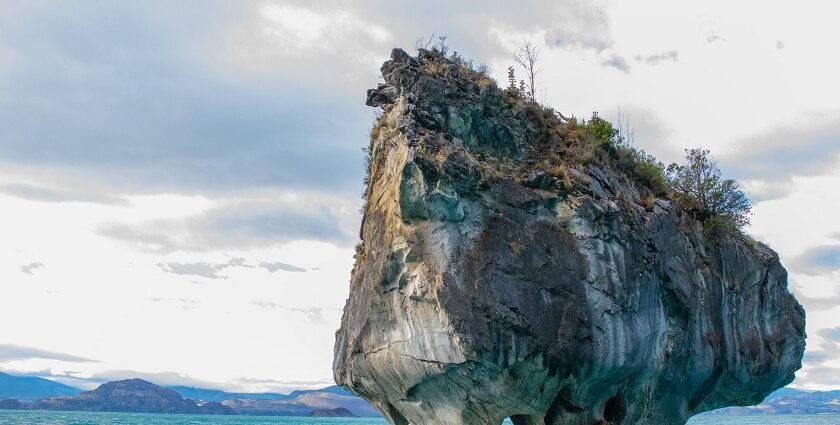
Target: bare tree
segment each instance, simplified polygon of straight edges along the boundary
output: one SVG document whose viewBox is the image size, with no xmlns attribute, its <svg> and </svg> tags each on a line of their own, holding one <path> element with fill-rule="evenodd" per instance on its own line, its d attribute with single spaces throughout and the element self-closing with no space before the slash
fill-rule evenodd
<svg viewBox="0 0 840 425">
<path fill-rule="evenodd" d="M 700 219 L 705 223 L 709 220 L 711 224 L 722 225 L 731 229 L 739 229 L 749 224 L 749 217 L 751 213 L 751 208 L 749 200 L 741 190 L 737 182 L 729 179 L 723 180 L 716 161 L 711 158 L 708 150 L 700 148 L 686 150 L 685 162 L 681 164 L 672 163 L 667 169 L 667 178 L 672 188 L 688 202 L 690 207 L 694 209 Z"/>
<path fill-rule="evenodd" d="M 618 141 L 626 146 L 633 147 L 635 144 L 635 129 L 628 113 L 622 113 L 620 106 L 617 111 L 618 121 Z"/>
<path fill-rule="evenodd" d="M 532 100 L 536 100 L 535 96 L 536 92 L 536 76 L 539 72 L 537 65 L 541 48 L 535 45 L 530 41 L 525 41 L 513 54 L 513 58 L 524 70 L 528 79 L 527 84 L 527 91 L 525 94 Z"/>
<path fill-rule="evenodd" d="M 436 33 L 432 32 L 427 40 L 422 36 L 415 41 L 414 47 L 419 50 L 421 49 L 428 50 L 432 47 L 435 41 Z"/>
<path fill-rule="evenodd" d="M 446 42 L 448 36 L 444 35 L 439 36 L 434 32 L 426 39 L 425 37 L 421 37 L 415 41 L 414 47 L 417 49 L 430 50 L 436 51 L 443 56 L 447 56 L 449 47 Z"/>
<path fill-rule="evenodd" d="M 435 49 L 442 54 L 440 55 L 447 56 L 449 47 L 446 43 L 447 37 L 446 35 L 440 35 L 442 36 L 438 36 L 438 40 L 435 44 L 434 49 Z"/>
</svg>

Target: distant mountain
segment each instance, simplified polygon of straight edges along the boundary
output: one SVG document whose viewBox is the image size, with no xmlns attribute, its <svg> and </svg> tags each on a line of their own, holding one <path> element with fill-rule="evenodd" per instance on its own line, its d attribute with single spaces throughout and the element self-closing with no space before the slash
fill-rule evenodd
<svg viewBox="0 0 840 425">
<path fill-rule="evenodd" d="M 824 414 L 829 413 L 840 414 L 840 390 L 830 391 L 806 391 L 784 388 L 771 393 L 760 405 L 744 407 L 731 407 L 720 409 L 705 413 L 702 415 L 750 415 L 773 414 Z"/>
<path fill-rule="evenodd" d="M 254 400 L 291 400 L 303 395 L 314 393 L 326 393 L 344 396 L 354 397 L 356 396 L 339 386 L 336 385 L 320 389 L 310 390 L 296 390 L 288 394 L 274 393 L 245 393 L 229 392 L 218 390 L 181 386 L 174 386 L 166 387 L 177 392 L 184 398 L 189 398 L 200 401 L 211 402 L 211 401 L 220 402 L 227 400 L 241 399 Z"/>
<path fill-rule="evenodd" d="M 292 392 L 288 395 L 289 399 L 293 399 L 300 396 L 307 394 L 316 393 L 326 393 L 344 396 L 356 397 L 356 396 L 343 388 L 337 385 L 333 385 L 325 388 L 313 390 L 297 390 Z"/>
<path fill-rule="evenodd" d="M 285 400 L 278 400 L 232 399 L 223 401 L 223 404 L 232 408 L 240 415 L 283 416 L 310 416 L 317 411 L 321 416 L 337 409 L 347 409 L 353 416 L 368 417 L 381 417 L 380 413 L 362 398 L 351 395 L 341 395 L 332 388 L 333 392 L 316 390 L 300 392 L 298 396 Z"/>
<path fill-rule="evenodd" d="M 219 390 L 205 389 L 192 387 L 178 386 L 172 386 L 166 388 L 178 392 L 182 397 L 207 402 L 221 402 L 225 400 L 234 399 L 272 400 L 285 400 L 289 399 L 290 395 L 275 393 L 241 393 L 227 392 Z"/>
<path fill-rule="evenodd" d="M 184 399 L 175 391 L 161 387 L 141 379 L 129 379 L 104 384 L 92 391 L 87 391 L 75 396 L 71 396 L 43 399 L 32 404 L 31 408 L 37 410 L 125 412 L 142 413 L 228 414 L 236 414 L 231 408 L 215 402 L 200 404 L 190 399 Z"/>
<path fill-rule="evenodd" d="M 0 410 L 25 409 L 154 413 L 170 413 L 264 415 L 275 416 L 341 416 L 380 417 L 380 413 L 365 400 L 350 393 L 337 385 L 315 390 L 299 390 L 289 394 L 269 393 L 237 393 L 181 386 L 164 388 L 140 379 L 132 379 L 106 383 L 92 391 L 82 392 L 78 389 L 42 378 L 32 377 L 19 377 L 0 373 Z M 840 414 L 840 390 L 830 391 L 805 391 L 783 388 L 769 395 L 761 405 L 745 407 L 730 407 L 704 413 L 703 415 L 815 414 L 828 413 Z"/>
<path fill-rule="evenodd" d="M 43 398 L 75 395 L 80 394 L 82 390 L 53 381 L 44 378 L 12 376 L 4 373 L 0 373 L 0 400 L 5 399 L 15 399 L 23 401 L 35 401 Z"/>
<path fill-rule="evenodd" d="M 325 416 L 331 414 L 342 416 L 348 416 L 338 409 L 345 409 L 351 412 L 350 416 L 377 417 L 381 415 L 368 402 L 350 393 L 341 387 L 334 386 L 313 390 L 296 390 L 289 394 L 269 393 L 239 393 L 180 386 L 168 388 L 177 392 L 183 397 L 208 402 L 221 402 L 241 415 L 282 416 L 310 416 L 314 413 Z"/>
</svg>

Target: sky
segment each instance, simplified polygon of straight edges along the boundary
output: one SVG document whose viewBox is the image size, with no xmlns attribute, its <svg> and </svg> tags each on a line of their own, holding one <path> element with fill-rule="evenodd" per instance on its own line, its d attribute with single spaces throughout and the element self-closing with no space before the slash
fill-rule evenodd
<svg viewBox="0 0 840 425">
<path fill-rule="evenodd" d="M 739 179 L 754 205 L 749 233 L 778 251 L 790 274 L 789 285 L 807 311 L 808 344 L 803 368 L 792 385 L 807 389 L 840 388 L 840 182 L 840 100 L 836 90 L 839 5 L 818 1 L 706 1 L 702 2 L 549 0 L 460 2 L 344 1 L 59 2 L 0 1 L 0 324 L 0 371 L 44 377 L 88 389 L 108 380 L 139 376 L 164 385 L 189 385 L 240 391 L 286 391 L 332 385 L 332 349 L 349 283 L 360 219 L 364 153 L 375 111 L 364 105 L 366 90 L 381 81 L 378 70 L 394 46 L 410 50 L 419 37 L 445 33 L 450 48 L 486 66 L 497 79 L 505 80 L 513 49 L 528 39 L 540 47 L 538 99 L 567 115 L 625 117 L 635 128 L 635 144 L 667 163 L 681 159 L 684 147 L 710 148 L 726 176 Z"/>
</svg>

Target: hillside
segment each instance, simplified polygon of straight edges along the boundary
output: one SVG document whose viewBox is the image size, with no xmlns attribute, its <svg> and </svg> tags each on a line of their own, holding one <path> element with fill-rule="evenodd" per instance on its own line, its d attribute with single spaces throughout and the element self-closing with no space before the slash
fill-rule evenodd
<svg viewBox="0 0 840 425">
<path fill-rule="evenodd" d="M 180 394 L 182 397 L 204 402 L 221 402 L 225 400 L 234 399 L 269 400 L 285 400 L 289 398 L 289 395 L 277 393 L 242 393 L 228 392 L 219 390 L 180 386 L 166 387 Z"/>
<path fill-rule="evenodd" d="M 64 396 L 70 396 L 79 394 L 82 390 L 53 381 L 47 379 L 36 377 L 13 376 L 4 373 L 0 373 L 0 400 L 5 399 L 16 399 L 22 401 L 35 401 L 44 398 Z"/>
<path fill-rule="evenodd" d="M 284 400 L 272 399 L 232 399 L 223 401 L 223 404 L 232 408 L 239 414 L 244 415 L 279 416 L 307 416 L 317 411 L 344 409 L 351 412 L 353 416 L 368 417 L 377 417 L 382 416 L 368 402 L 361 398 L 351 395 L 342 395 L 337 393 L 336 387 L 331 387 L 323 390 L 305 391 L 297 392 L 298 395 Z"/>
<path fill-rule="evenodd" d="M 156 385 L 141 379 L 129 379 L 104 384 L 92 391 L 87 391 L 78 395 L 44 399 L 35 402 L 31 407 L 36 410 L 86 411 L 149 413 L 227 414 L 234 414 L 233 410 L 218 403 L 211 402 L 200 405 L 192 400 L 183 398 L 176 392 Z"/>
<path fill-rule="evenodd" d="M 303 395 L 313 393 L 324 393 L 347 396 L 353 395 L 339 386 L 333 386 L 312 390 L 295 390 L 288 394 L 274 393 L 248 393 L 228 392 L 220 390 L 181 386 L 166 387 L 177 392 L 184 398 L 190 398 L 199 401 L 211 402 L 212 401 L 220 402 L 233 399 L 264 400 L 290 400 Z"/>
</svg>

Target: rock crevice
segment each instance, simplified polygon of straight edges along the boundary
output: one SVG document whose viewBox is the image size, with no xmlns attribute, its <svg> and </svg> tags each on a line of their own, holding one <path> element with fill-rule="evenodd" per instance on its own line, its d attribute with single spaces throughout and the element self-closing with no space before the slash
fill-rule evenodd
<svg viewBox="0 0 840 425">
<path fill-rule="evenodd" d="M 335 381 L 370 401 L 393 424 L 436 425 L 496 425 L 509 416 L 515 424 L 682 424 L 693 414 L 724 406 L 754 404 L 793 379 L 804 349 L 804 311 L 787 289 L 787 275 L 776 253 L 763 244 L 738 236 L 706 237 L 700 226 L 665 198 L 643 203 L 644 188 L 606 164 L 591 160 L 558 173 L 545 158 L 562 158 L 575 130 L 560 124 L 547 129 L 530 108 L 513 100 L 484 76 L 431 52 L 421 51 L 417 59 L 396 48 L 381 70 L 386 82 L 368 93 L 368 104 L 383 109 L 371 134 L 370 159 L 360 245 L 352 275 L 350 294 L 335 344 Z"/>
</svg>

